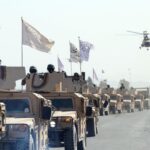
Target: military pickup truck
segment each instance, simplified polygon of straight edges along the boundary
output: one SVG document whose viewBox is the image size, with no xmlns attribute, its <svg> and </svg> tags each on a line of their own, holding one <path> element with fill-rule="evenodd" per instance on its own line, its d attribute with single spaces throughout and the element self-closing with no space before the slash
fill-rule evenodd
<svg viewBox="0 0 150 150">
<path fill-rule="evenodd" d="M 28 92 L 14 91 L 0 91 L 0 103 L 4 103 L 6 106 L 6 134 L 0 140 L 0 149 L 3 150 L 47 150 L 48 148 L 48 127 L 51 116 L 51 102 L 40 95 L 35 93 Z"/>
</svg>

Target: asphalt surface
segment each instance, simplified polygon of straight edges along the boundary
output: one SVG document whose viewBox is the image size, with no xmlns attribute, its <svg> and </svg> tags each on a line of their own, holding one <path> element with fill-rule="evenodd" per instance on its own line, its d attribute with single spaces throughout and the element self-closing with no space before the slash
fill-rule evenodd
<svg viewBox="0 0 150 150">
<path fill-rule="evenodd" d="M 100 117 L 99 116 L 99 121 L 98 128 L 99 132 L 97 136 L 96 137 L 92 137 L 87 139 L 87 150 L 93 150 L 91 149 L 98 150 L 150 150 L 150 110 L 145 110 L 141 112 L 137 111 L 133 113 L 125 113 Z M 51 148 L 49 149 L 56 150 L 64 150 L 64 148 Z"/>
</svg>

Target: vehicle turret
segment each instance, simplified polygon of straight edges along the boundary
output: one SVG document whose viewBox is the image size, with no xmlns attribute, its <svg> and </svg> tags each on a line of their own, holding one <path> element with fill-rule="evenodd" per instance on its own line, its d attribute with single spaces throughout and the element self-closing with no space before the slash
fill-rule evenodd
<svg viewBox="0 0 150 150">
<path fill-rule="evenodd" d="M 41 91 L 47 92 L 60 91 L 73 92 L 77 92 L 82 93 L 82 90 L 86 84 L 85 80 L 85 76 L 84 71 L 80 76 L 78 73 L 74 73 L 74 75 L 73 76 L 69 76 L 64 72 L 56 72 L 53 65 L 48 65 L 47 68 L 48 72 L 42 73 L 38 73 L 35 67 L 30 68 L 30 74 L 29 72 L 23 80 L 22 83 L 24 86 L 26 83 L 26 91 L 30 91 L 43 92 Z"/>
</svg>

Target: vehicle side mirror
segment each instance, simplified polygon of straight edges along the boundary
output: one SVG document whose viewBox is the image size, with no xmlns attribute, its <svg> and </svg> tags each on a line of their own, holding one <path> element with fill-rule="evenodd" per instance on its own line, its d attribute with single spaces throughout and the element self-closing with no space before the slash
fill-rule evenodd
<svg viewBox="0 0 150 150">
<path fill-rule="evenodd" d="M 44 106 L 42 110 L 42 119 L 49 120 L 50 120 L 52 112 L 52 108 L 47 106 Z"/>
<path fill-rule="evenodd" d="M 92 114 L 92 107 L 88 106 L 86 108 L 86 116 L 91 116 Z"/>
</svg>

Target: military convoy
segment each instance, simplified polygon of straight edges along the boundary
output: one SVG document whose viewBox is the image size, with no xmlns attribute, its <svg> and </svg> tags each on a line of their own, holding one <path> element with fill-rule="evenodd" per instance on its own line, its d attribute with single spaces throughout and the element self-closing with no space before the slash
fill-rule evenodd
<svg viewBox="0 0 150 150">
<path fill-rule="evenodd" d="M 106 115 L 118 113 L 122 113 L 125 109 L 128 112 L 134 112 L 136 108 L 141 111 L 145 108 L 149 109 L 150 108 L 149 90 L 138 90 L 132 89 L 129 91 L 121 87 L 122 88 L 116 90 L 108 85 L 106 88 L 100 90 L 94 85 L 89 85 L 85 79 L 85 75 L 84 71 L 81 75 L 75 72 L 73 76 L 69 76 L 64 72 L 56 72 L 53 65 L 48 65 L 47 68 L 48 72 L 42 73 L 38 73 L 36 68 L 33 66 L 30 67 L 29 73 L 25 75 L 25 68 L 21 67 L 10 67 L 0 66 L 1 71 L 0 74 L 0 142 L 0 149 L 5 150 L 48 150 L 49 147 L 63 147 L 67 150 L 86 150 L 86 137 L 94 137 L 98 132 L 98 116 Z M 22 86 L 26 85 L 25 90 L 18 91 L 13 89 L 16 85 L 15 81 L 21 79 L 22 79 Z"/>
</svg>

